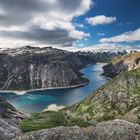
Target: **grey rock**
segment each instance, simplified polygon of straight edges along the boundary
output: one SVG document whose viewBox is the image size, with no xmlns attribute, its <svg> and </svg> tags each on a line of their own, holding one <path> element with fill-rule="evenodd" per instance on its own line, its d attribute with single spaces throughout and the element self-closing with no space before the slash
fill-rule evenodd
<svg viewBox="0 0 140 140">
<path fill-rule="evenodd" d="M 29 114 L 25 113 L 21 111 L 18 111 L 12 106 L 8 103 L 6 102 L 4 98 L 0 97 L 0 140 L 10 140 L 16 136 L 21 135 L 22 133 L 20 129 L 18 128 L 18 124 L 21 120 L 26 118 L 29 117 Z"/>
<path fill-rule="evenodd" d="M 49 129 L 38 131 L 28 133 L 22 136 L 20 136 L 14 140 L 88 140 L 88 138 L 87 134 L 82 130 L 83 129 L 77 126 L 73 126 L 75 127 L 60 127 Z"/>
<path fill-rule="evenodd" d="M 140 125 L 139 125 L 122 120 L 113 120 L 115 121 L 110 121 L 97 124 L 94 128 L 94 126 L 85 128 L 77 127 L 79 126 L 67 127 L 59 127 L 50 129 L 46 129 L 38 131 L 30 132 L 31 133 L 26 133 L 23 135 L 15 138 L 14 140 L 140 140 Z"/>
<path fill-rule="evenodd" d="M 140 125 L 139 125 L 132 123 L 122 120 L 113 120 L 115 121 L 104 122 L 97 125 L 93 131 L 90 137 L 91 140 L 140 140 Z"/>
</svg>

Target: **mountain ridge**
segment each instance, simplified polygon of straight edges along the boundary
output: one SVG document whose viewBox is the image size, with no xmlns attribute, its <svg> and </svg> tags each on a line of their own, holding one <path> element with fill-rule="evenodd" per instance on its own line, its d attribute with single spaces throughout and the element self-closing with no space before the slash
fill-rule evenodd
<svg viewBox="0 0 140 140">
<path fill-rule="evenodd" d="M 130 71 L 136 69 L 140 67 L 140 52 L 132 52 L 125 55 L 121 56 L 118 56 L 114 58 L 113 59 L 109 64 L 103 67 L 104 71 L 103 75 L 109 77 L 113 77 L 125 71 Z"/>
</svg>

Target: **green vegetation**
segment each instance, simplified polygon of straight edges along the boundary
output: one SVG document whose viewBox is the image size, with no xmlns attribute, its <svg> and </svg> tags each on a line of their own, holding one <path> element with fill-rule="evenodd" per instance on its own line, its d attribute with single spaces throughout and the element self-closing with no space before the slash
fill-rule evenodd
<svg viewBox="0 0 140 140">
<path fill-rule="evenodd" d="M 87 127 L 92 125 L 87 121 L 85 121 L 82 119 L 76 118 L 78 119 L 74 118 L 76 119 L 69 119 L 69 126 L 77 125 L 81 127 Z"/>
<path fill-rule="evenodd" d="M 42 112 L 44 113 L 40 113 L 34 114 L 30 117 L 32 118 L 27 119 L 20 123 L 20 128 L 25 132 L 34 131 L 42 129 L 50 128 L 60 126 L 66 126 L 68 123 L 64 116 L 61 112 Z"/>
<path fill-rule="evenodd" d="M 33 114 L 32 115 L 29 119 L 26 119 L 20 123 L 20 127 L 22 130 L 24 132 L 37 131 L 37 130 L 51 128 L 59 126 L 67 126 L 78 125 L 84 127 L 86 127 L 90 125 L 90 123 L 81 119 L 76 118 L 74 119 L 70 119 L 69 117 L 69 119 L 64 116 L 62 112 L 56 112 L 48 111 L 50 112 L 46 112 Z"/>
</svg>

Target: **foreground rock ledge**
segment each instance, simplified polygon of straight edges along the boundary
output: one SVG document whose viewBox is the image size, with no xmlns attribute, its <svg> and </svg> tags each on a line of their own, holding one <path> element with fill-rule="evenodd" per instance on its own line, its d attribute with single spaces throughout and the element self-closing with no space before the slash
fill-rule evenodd
<svg viewBox="0 0 140 140">
<path fill-rule="evenodd" d="M 59 127 L 50 129 L 46 129 L 38 131 L 30 132 L 16 138 L 14 139 L 17 140 L 140 140 L 140 125 L 139 125 L 122 120 L 112 120 L 114 121 L 110 121 L 97 124 L 95 127 L 82 128 L 77 126 L 69 127 Z"/>
<path fill-rule="evenodd" d="M 13 138 L 22 134 L 21 130 L 18 128 L 18 124 L 21 120 L 26 118 L 29 117 L 29 114 L 16 110 L 13 106 L 6 102 L 6 100 L 4 98 L 0 97 L 0 140 L 11 140 Z"/>
</svg>

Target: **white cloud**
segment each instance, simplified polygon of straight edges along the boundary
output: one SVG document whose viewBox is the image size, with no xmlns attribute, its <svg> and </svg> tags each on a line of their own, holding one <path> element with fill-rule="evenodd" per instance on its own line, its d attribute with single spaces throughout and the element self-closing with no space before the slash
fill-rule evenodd
<svg viewBox="0 0 140 140">
<path fill-rule="evenodd" d="M 80 23 L 81 24 L 75 23 L 74 22 L 74 26 L 77 27 L 81 28 L 85 28 L 84 24 Z"/>
<path fill-rule="evenodd" d="M 29 46 L 31 41 L 35 43 L 33 44 L 42 45 L 40 44 L 52 45 L 65 46 L 65 44 L 69 45 L 70 46 L 72 45 L 74 41 L 85 38 L 85 37 L 89 36 L 89 34 L 82 31 L 77 30 L 75 26 L 72 23 L 73 18 L 84 14 L 90 9 L 92 4 L 92 0 L 37 0 L 11 0 L 8 0 L 4 1 L 0 1 L 0 41 L 3 40 L 0 43 L 0 47 L 3 46 L 7 47 L 7 40 L 9 40 L 8 42 L 12 41 L 12 44 L 16 44 L 15 45 L 19 43 L 19 41 L 24 42 L 29 42 Z"/>
<path fill-rule="evenodd" d="M 75 39 L 79 39 L 80 40 L 86 37 L 90 37 L 90 34 L 89 33 L 85 33 L 81 31 L 79 31 L 73 30 L 75 31 L 71 31 L 69 35 L 71 38 Z"/>
<path fill-rule="evenodd" d="M 80 47 L 83 47 L 85 45 L 83 44 L 79 44 Z"/>
<path fill-rule="evenodd" d="M 140 28 L 136 29 L 137 30 L 127 32 L 120 35 L 109 38 L 103 38 L 99 41 L 103 43 L 104 42 L 131 42 L 140 41 Z"/>
<path fill-rule="evenodd" d="M 133 45 L 135 46 L 131 45 L 124 45 L 116 43 L 101 43 L 99 44 L 93 44 L 95 45 L 79 48 L 78 48 L 75 46 L 68 48 L 63 48 L 66 50 L 75 52 L 78 51 L 83 51 L 88 52 L 86 51 L 101 52 L 107 52 L 111 51 L 109 52 L 114 52 L 126 50 L 128 51 L 133 50 L 139 50 L 140 52 L 140 46 L 137 46 Z"/>
<path fill-rule="evenodd" d="M 24 26 L 10 26 L 9 28 L 1 26 L 0 27 L 0 31 L 11 31 L 9 32 L 14 31 L 28 31 L 28 27 Z"/>
<path fill-rule="evenodd" d="M 97 33 L 98 36 L 104 36 L 106 34 L 104 33 Z"/>
<path fill-rule="evenodd" d="M 124 45 L 113 43 L 100 43 L 102 44 L 97 44 L 90 47 L 91 48 L 95 50 L 96 51 L 115 51 L 128 50 L 133 49 L 133 47 L 129 45 Z"/>
<path fill-rule="evenodd" d="M 108 24 L 110 24 L 116 21 L 116 17 L 109 17 L 102 15 L 98 15 L 100 16 L 91 17 L 86 19 L 86 21 L 90 24 L 94 26 Z"/>
</svg>

